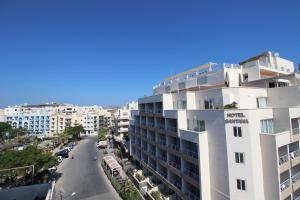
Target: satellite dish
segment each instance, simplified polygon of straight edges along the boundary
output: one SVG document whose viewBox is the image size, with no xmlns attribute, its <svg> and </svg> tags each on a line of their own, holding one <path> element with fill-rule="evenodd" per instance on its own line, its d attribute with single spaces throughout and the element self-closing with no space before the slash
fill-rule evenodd
<svg viewBox="0 0 300 200">
<path fill-rule="evenodd" d="M 275 52 L 274 55 L 275 57 L 279 57 L 279 53 L 277 52 Z"/>
</svg>

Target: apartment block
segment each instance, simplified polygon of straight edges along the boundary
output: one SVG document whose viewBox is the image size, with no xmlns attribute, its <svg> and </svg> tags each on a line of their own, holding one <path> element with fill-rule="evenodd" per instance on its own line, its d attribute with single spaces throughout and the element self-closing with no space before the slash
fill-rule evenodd
<svg viewBox="0 0 300 200">
<path fill-rule="evenodd" d="M 4 116 L 5 116 L 7 122 L 11 124 L 12 128 L 26 128 L 30 134 L 39 134 L 54 135 L 63 133 L 65 128 L 77 125 L 82 125 L 86 131 L 85 134 L 97 134 L 100 127 L 110 128 L 112 124 L 112 117 L 111 113 L 101 107 L 97 106 L 89 106 L 83 107 L 75 106 L 68 104 L 64 104 L 48 103 L 50 104 L 26 105 L 22 105 L 5 108 Z"/>
<path fill-rule="evenodd" d="M 145 175 L 150 177 L 158 186 L 162 195 L 167 199 L 238 200 L 300 200 L 300 133 L 299 129 L 300 119 L 300 75 L 294 72 L 293 62 L 282 58 L 276 53 L 266 52 L 236 64 L 224 64 L 209 63 L 165 79 L 152 89 L 154 95 L 138 99 L 138 111 L 130 125 L 130 152 L 134 159 L 141 167 Z"/>
<path fill-rule="evenodd" d="M 119 109 L 116 110 L 114 114 L 114 139 L 118 142 L 123 142 L 124 138 L 124 136 L 128 136 L 129 125 L 129 121 L 130 121 L 132 115 L 132 111 L 137 110 L 138 108 L 138 103 L 133 101 L 127 104 L 123 107 Z"/>
</svg>

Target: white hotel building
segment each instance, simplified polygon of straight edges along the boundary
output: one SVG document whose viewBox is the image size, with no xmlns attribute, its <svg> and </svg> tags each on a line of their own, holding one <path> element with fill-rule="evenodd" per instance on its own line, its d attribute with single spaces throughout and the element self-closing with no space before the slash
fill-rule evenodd
<svg viewBox="0 0 300 200">
<path fill-rule="evenodd" d="M 139 111 L 130 127 L 130 152 L 134 159 L 142 166 L 144 174 L 151 177 L 159 186 L 162 194 L 170 199 L 235 200 L 300 200 L 300 152 L 299 147 L 300 133 L 299 129 L 300 119 L 300 75 L 295 73 L 293 63 L 270 52 L 267 52 L 237 64 L 219 64 L 209 63 L 163 80 L 160 84 L 153 88 L 153 96 L 139 98 Z M 236 103 L 237 108 L 225 109 Z"/>
</svg>

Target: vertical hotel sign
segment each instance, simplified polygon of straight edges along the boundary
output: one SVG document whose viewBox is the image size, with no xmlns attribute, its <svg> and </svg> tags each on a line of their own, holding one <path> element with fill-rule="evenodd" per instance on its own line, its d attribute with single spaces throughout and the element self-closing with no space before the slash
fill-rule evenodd
<svg viewBox="0 0 300 200">
<path fill-rule="evenodd" d="M 248 124 L 248 120 L 244 114 L 245 113 L 226 113 L 225 125 L 226 124 Z"/>
</svg>

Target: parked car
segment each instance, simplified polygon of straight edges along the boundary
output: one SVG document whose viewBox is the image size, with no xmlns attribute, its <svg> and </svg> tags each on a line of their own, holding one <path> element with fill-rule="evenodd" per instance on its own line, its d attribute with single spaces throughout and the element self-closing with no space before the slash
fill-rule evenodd
<svg viewBox="0 0 300 200">
<path fill-rule="evenodd" d="M 58 156 L 57 162 L 58 161 L 60 164 L 62 162 L 63 158 L 62 156 Z"/>
<path fill-rule="evenodd" d="M 52 167 L 47 170 L 51 173 L 55 172 L 57 169 L 55 166 Z"/>
<path fill-rule="evenodd" d="M 67 146 L 63 149 L 66 150 L 69 152 L 71 151 L 71 148 Z"/>
<path fill-rule="evenodd" d="M 68 158 L 69 156 L 69 151 L 67 149 L 63 149 L 65 150 L 62 150 L 56 153 L 57 156 L 61 156 L 63 158 Z"/>
</svg>

